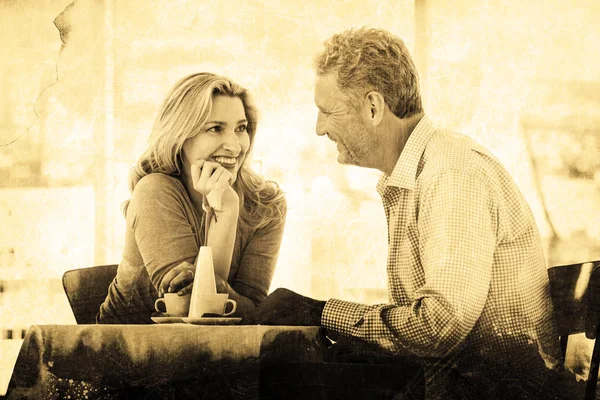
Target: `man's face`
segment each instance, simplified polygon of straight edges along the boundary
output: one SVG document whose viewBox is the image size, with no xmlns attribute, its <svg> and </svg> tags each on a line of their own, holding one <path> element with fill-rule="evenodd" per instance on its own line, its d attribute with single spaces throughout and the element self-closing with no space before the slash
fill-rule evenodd
<svg viewBox="0 0 600 400">
<path fill-rule="evenodd" d="M 372 129 L 366 126 L 360 115 L 360 110 L 353 110 L 346 103 L 337 86 L 335 74 L 331 73 L 326 75 L 317 76 L 315 82 L 315 103 L 319 110 L 316 128 L 316 133 L 320 136 L 327 135 L 337 146 L 339 163 L 352 165 L 365 166 L 367 157 L 373 154 L 373 142 Z"/>
</svg>

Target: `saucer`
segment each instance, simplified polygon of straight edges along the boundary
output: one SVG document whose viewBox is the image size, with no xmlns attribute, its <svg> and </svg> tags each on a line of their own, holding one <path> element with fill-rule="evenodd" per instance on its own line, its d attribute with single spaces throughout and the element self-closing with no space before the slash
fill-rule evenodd
<svg viewBox="0 0 600 400">
<path fill-rule="evenodd" d="M 183 317 L 179 316 L 171 316 L 167 314 L 158 314 L 160 315 L 151 316 L 152 321 L 156 323 L 183 323 Z"/>
<path fill-rule="evenodd" d="M 197 318 L 189 317 L 182 318 L 183 322 L 190 324 L 199 325 L 231 325 L 239 323 L 242 319 L 239 317 L 201 317 Z"/>
</svg>

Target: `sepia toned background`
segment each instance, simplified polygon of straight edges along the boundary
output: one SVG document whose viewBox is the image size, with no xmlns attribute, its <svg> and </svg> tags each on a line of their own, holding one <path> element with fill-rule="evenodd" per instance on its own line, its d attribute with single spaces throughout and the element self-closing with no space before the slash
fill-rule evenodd
<svg viewBox="0 0 600 400">
<path fill-rule="evenodd" d="M 286 230 L 272 289 L 283 286 L 309 296 L 324 299 L 335 297 L 369 303 L 386 301 L 385 261 L 387 244 L 385 218 L 375 187 L 380 172 L 337 165 L 335 145 L 314 133 L 317 111 L 313 103 L 312 57 L 328 36 L 351 27 L 381 27 L 405 39 L 419 70 L 425 110 L 436 125 L 468 134 L 490 149 L 507 167 L 531 205 L 543 237 L 549 266 L 600 258 L 600 27 L 600 4 L 583 0 L 424 0 L 266 1 L 131 0 L 124 2 L 105 0 L 4 0 L 0 2 L 0 288 L 0 394 L 6 384 L 19 347 L 21 331 L 32 324 L 75 323 L 59 279 L 67 269 L 120 262 L 125 227 L 120 205 L 128 198 L 127 175 L 146 143 L 156 110 L 169 88 L 179 79 L 192 72 L 207 71 L 227 75 L 253 92 L 261 114 L 252 164 L 267 178 L 277 181 L 286 193 L 289 209 Z"/>
</svg>

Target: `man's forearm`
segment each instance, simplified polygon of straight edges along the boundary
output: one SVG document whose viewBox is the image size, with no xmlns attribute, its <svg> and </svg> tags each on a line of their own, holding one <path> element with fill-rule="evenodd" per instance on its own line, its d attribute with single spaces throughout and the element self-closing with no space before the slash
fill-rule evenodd
<svg viewBox="0 0 600 400">
<path fill-rule="evenodd" d="M 398 306 L 391 304 L 367 305 L 333 299 L 327 302 L 323 313 L 322 325 L 333 340 L 339 341 L 356 339 L 375 344 L 386 350 L 399 355 L 434 357 L 442 357 L 450 351 L 464 338 L 465 334 L 460 327 L 460 321 L 447 312 L 442 312 L 443 307 L 434 307 L 424 308 L 415 312 L 413 306 Z"/>
</svg>

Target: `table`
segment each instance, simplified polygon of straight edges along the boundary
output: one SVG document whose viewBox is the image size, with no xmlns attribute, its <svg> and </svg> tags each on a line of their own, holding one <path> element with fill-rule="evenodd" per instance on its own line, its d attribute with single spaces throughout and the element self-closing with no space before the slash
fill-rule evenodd
<svg viewBox="0 0 600 400">
<path fill-rule="evenodd" d="M 415 398 L 420 398 L 419 370 L 403 362 L 364 357 L 358 351 L 332 357 L 332 348 L 319 327 L 262 326 L 199 326 L 183 324 L 159 324 L 153 325 L 35 325 L 27 331 L 8 388 L 7 399 L 270 399 L 394 399 L 398 393 L 407 393 L 407 387 L 414 388 Z M 575 398 L 583 398 L 571 376 L 556 384 Z"/>
<path fill-rule="evenodd" d="M 319 327 L 255 326 L 200 326 L 184 324 L 158 324 L 154 325 L 39 325 L 30 327 L 23 342 L 8 389 L 7 399 L 56 399 L 60 398 L 105 399 L 130 398 L 159 399 L 202 398 L 211 399 L 251 399 L 261 397 L 261 382 L 267 382 L 260 372 L 281 370 L 280 366 L 305 366 L 322 364 L 327 340 Z"/>
</svg>

